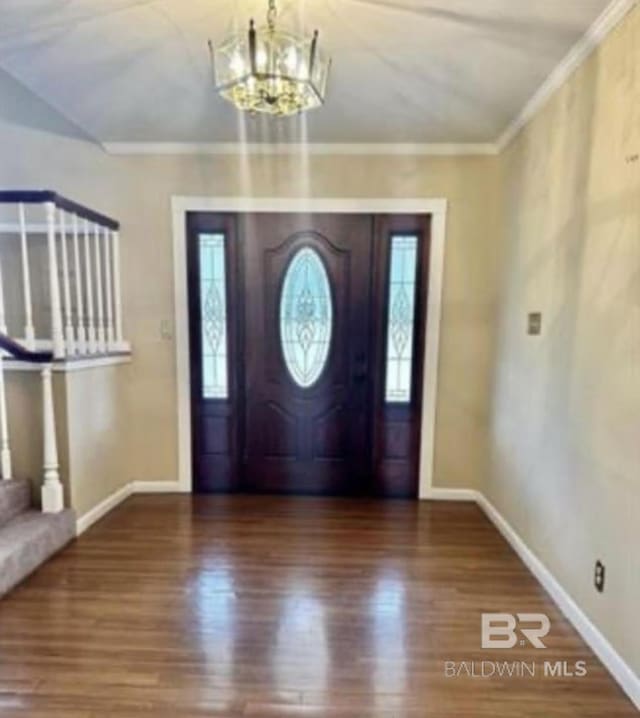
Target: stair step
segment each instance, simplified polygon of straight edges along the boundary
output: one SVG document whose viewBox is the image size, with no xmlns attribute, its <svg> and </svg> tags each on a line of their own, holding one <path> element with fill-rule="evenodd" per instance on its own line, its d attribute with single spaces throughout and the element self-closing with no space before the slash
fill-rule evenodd
<svg viewBox="0 0 640 718">
<path fill-rule="evenodd" d="M 29 481 L 16 479 L 8 480 L 4 480 L 0 479 L 0 527 L 1 527 L 19 514 L 27 510 L 30 506 L 31 500 L 30 492 L 31 490 Z"/>
<path fill-rule="evenodd" d="M 26 511 L 14 517 L 0 528 L 0 597 L 7 592 L 68 543 L 75 535 L 75 512 L 69 509 L 55 514 L 45 514 L 35 510 Z"/>
</svg>

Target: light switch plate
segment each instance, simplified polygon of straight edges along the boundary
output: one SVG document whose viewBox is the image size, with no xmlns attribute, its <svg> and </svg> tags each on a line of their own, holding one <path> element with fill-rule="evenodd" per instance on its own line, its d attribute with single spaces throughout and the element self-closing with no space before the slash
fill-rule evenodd
<svg viewBox="0 0 640 718">
<path fill-rule="evenodd" d="M 542 314 L 539 312 L 532 312 L 528 314 L 527 331 L 528 335 L 537 336 L 541 334 L 542 324 Z"/>
<path fill-rule="evenodd" d="M 166 340 L 171 340 L 173 337 L 172 325 L 170 321 L 166 319 L 160 321 L 160 335 L 161 339 Z"/>
</svg>

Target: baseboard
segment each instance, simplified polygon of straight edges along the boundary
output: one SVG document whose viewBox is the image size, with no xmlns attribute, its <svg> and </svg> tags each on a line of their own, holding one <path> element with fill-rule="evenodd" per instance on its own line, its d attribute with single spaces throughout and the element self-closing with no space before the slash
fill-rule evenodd
<svg viewBox="0 0 640 718">
<path fill-rule="evenodd" d="M 420 498 L 422 499 L 436 501 L 453 501 L 478 502 L 478 492 L 474 490 L 468 489 L 442 488 L 432 487 Z"/>
<path fill-rule="evenodd" d="M 76 520 L 76 535 L 79 536 L 108 513 L 130 496 L 134 494 L 155 493 L 184 493 L 184 489 L 178 481 L 135 481 L 127 484 L 119 489 L 102 501 L 99 504 Z"/>
<path fill-rule="evenodd" d="M 123 501 L 130 496 L 133 491 L 132 484 L 126 484 L 76 520 L 76 535 L 79 536 Z"/>
<path fill-rule="evenodd" d="M 483 494 L 477 492 L 477 503 L 535 577 L 548 593 L 561 611 L 600 660 L 637 708 L 640 709 L 640 679 L 619 654 L 547 568 L 525 543 L 521 537 Z"/>
<path fill-rule="evenodd" d="M 137 494 L 144 493 L 185 493 L 185 490 L 179 481 L 132 481 L 133 493 Z"/>
</svg>

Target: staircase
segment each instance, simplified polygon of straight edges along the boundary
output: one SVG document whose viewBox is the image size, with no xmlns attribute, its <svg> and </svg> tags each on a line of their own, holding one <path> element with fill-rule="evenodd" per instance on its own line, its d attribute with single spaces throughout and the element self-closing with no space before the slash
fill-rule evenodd
<svg viewBox="0 0 640 718">
<path fill-rule="evenodd" d="M 0 361 L 0 597 L 66 544 L 75 534 L 75 514 L 64 506 L 65 497 L 60 474 L 53 389 L 53 370 L 65 371 L 67 365 L 78 359 L 88 363 L 130 352 L 130 344 L 124 340 L 120 280 L 120 246 L 118 222 L 51 191 L 0 190 Z M 40 480 L 38 508 L 31 503 L 31 483 L 14 478 L 11 441 L 11 410 L 5 384 L 6 371 L 27 371 L 40 376 L 42 409 L 42 472 Z M 2 269 L 9 288 L 6 308 Z M 31 435 L 33 426 L 22 426 L 20 430 Z M 31 292 L 41 286 L 47 289 L 43 292 Z M 31 274 L 36 274 L 32 288 Z"/>
<path fill-rule="evenodd" d="M 59 470 L 52 382 L 52 352 L 32 352 L 0 332 L 0 587 L 0 596 L 7 592 L 71 540 L 75 535 L 75 512 L 64 508 L 64 496 Z M 43 480 L 40 493 L 41 499 L 41 508 L 31 508 L 31 482 L 13 478 L 11 445 L 9 438 L 8 411 L 4 367 L 7 357 L 19 362 L 28 363 L 40 371 L 42 386 L 43 416 Z"/>
<path fill-rule="evenodd" d="M 31 507 L 31 490 L 29 481 L 13 479 L 0 481 L 0 596 L 7 592 L 68 543 L 75 535 L 75 516 L 73 511 L 68 509 L 55 513 L 44 513 L 37 509 Z"/>
</svg>

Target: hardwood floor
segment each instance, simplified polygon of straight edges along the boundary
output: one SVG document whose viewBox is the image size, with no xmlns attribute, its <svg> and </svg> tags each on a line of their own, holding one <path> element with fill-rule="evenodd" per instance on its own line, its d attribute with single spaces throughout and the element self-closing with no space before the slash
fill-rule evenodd
<svg viewBox="0 0 640 718">
<path fill-rule="evenodd" d="M 168 496 L 134 496 L 0 602 L 0 715 L 54 718 L 232 716 L 352 718 L 384 717 L 475 718 L 621 718 L 638 714 L 489 522 L 474 505 L 331 499 L 234 496 L 195 497 Z M 546 612 L 552 622 L 546 651 L 519 646 L 511 650 L 481 650 L 480 641 L 481 612 Z M 445 661 L 481 665 L 482 661 L 537 663 L 537 677 L 489 678 L 445 677 Z M 544 661 L 586 661 L 587 677 L 545 678 L 539 675 Z"/>
</svg>

